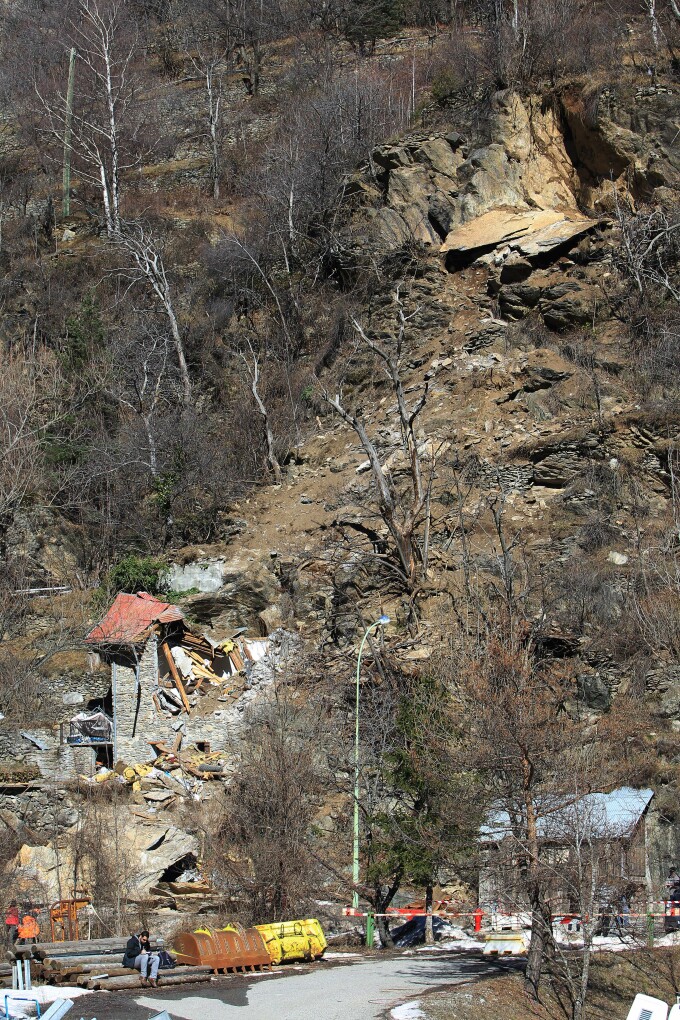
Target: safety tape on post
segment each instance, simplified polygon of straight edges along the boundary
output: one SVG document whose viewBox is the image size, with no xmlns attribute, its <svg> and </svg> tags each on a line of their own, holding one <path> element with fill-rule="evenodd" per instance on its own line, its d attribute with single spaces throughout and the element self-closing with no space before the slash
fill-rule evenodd
<svg viewBox="0 0 680 1020">
<path fill-rule="evenodd" d="M 409 918 L 429 916 L 427 911 L 412 911 L 408 909 L 383 913 L 377 913 L 370 911 L 360 911 L 354 908 L 344 907 L 342 913 L 345 917 L 386 917 L 395 919 L 400 917 Z M 680 908 L 677 913 L 659 912 L 646 912 L 642 913 L 622 912 L 613 909 L 599 914 L 606 913 L 610 916 L 628 918 L 650 918 L 654 917 L 667 918 L 677 918 L 680 922 Z M 431 916 L 436 917 L 453 918 L 478 917 L 480 912 L 450 912 L 433 910 Z M 564 919 L 565 923 L 580 920 L 580 915 L 560 914 L 550 915 L 553 922 L 559 918 Z M 507 917 L 514 917 L 518 915 L 499 912 L 484 911 L 481 916 L 496 919 Z"/>
</svg>

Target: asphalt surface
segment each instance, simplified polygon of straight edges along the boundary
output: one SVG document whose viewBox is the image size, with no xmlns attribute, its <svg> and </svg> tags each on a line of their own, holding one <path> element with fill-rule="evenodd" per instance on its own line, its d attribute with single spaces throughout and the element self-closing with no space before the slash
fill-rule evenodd
<svg viewBox="0 0 680 1020">
<path fill-rule="evenodd" d="M 286 968 L 277 974 L 258 977 L 219 978 L 208 984 L 177 986 L 163 990 L 126 993 L 101 993 L 76 999 L 75 1011 L 87 1020 L 147 1020 L 158 1012 L 166 1009 L 174 1020 L 257 1020 L 299 1020 L 302 1016 L 315 1020 L 373 1020 L 384 1016 L 388 1008 L 434 987 L 454 984 L 497 973 L 499 968 L 479 958 L 441 953 L 432 956 L 424 955 L 355 959 L 347 963 L 324 962 L 303 968 Z"/>
</svg>

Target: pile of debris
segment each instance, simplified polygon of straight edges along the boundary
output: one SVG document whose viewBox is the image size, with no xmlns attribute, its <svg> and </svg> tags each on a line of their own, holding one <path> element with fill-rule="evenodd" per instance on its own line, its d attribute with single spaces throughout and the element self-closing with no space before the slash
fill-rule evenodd
<svg viewBox="0 0 680 1020">
<path fill-rule="evenodd" d="M 227 754 L 223 751 L 211 752 L 208 744 L 203 744 L 200 748 L 193 744 L 181 750 L 182 733 L 179 733 L 172 747 L 160 740 L 152 742 L 153 755 L 150 761 L 129 765 L 122 761 L 117 762 L 112 769 L 102 768 L 93 777 L 81 776 L 81 780 L 89 784 L 100 784 L 114 782 L 129 785 L 135 794 L 141 794 L 140 803 L 142 799 L 155 809 L 172 807 L 180 797 L 197 796 L 204 781 L 213 781 L 222 777 L 227 761 Z"/>
<path fill-rule="evenodd" d="M 238 698 L 242 688 L 247 664 L 260 661 L 268 652 L 269 642 L 265 639 L 246 639 L 240 631 L 228 639 L 216 643 L 204 635 L 198 635 L 184 628 L 177 636 L 166 634 L 159 646 L 159 686 L 153 697 L 157 710 L 174 716 L 183 712 L 190 713 L 197 704 L 199 696 L 206 693 L 211 688 L 218 688 L 219 700 L 229 700 Z"/>
</svg>

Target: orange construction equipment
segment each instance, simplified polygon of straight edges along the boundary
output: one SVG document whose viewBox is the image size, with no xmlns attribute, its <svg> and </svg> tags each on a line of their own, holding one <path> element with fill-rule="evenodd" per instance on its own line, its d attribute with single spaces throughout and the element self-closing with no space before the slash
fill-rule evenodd
<svg viewBox="0 0 680 1020">
<path fill-rule="evenodd" d="M 173 942 L 173 950 L 180 964 L 194 966 L 210 966 L 214 972 L 241 972 L 271 969 L 270 957 L 261 934 L 254 928 L 238 931 L 209 931 L 205 929 L 192 933 L 184 933 L 176 937 Z"/>
<path fill-rule="evenodd" d="M 219 953 L 210 933 L 205 931 L 190 933 L 183 933 L 175 937 L 173 941 L 173 953 L 180 965 L 199 966 L 210 966 L 215 973 L 224 968 L 224 963 L 222 957 Z"/>
<path fill-rule="evenodd" d="M 91 902 L 86 893 L 81 893 L 79 899 L 76 891 L 76 897 L 58 901 L 50 905 L 50 925 L 52 942 L 63 941 L 79 941 L 78 912 Z"/>
<path fill-rule="evenodd" d="M 264 967 L 271 970 L 271 960 L 263 938 L 259 931 L 254 928 L 238 931 L 218 931 L 213 934 L 214 941 L 227 952 L 230 962 L 227 969 L 236 971 L 241 970 L 259 971 Z"/>
</svg>

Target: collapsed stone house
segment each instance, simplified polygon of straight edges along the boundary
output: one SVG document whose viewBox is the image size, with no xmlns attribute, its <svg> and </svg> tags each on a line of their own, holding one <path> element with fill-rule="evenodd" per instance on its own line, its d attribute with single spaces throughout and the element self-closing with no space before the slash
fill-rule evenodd
<svg viewBox="0 0 680 1020">
<path fill-rule="evenodd" d="M 103 619 L 85 638 L 89 661 L 86 665 L 80 653 L 58 653 L 50 660 L 56 668 L 61 657 L 70 660 L 66 667 L 53 671 L 48 683 L 49 717 L 18 728 L 0 719 L 0 809 L 8 796 L 15 811 L 15 798 L 20 795 L 28 805 L 30 791 L 47 781 L 54 786 L 94 773 L 98 763 L 109 767 L 120 760 L 133 764 L 154 758 L 152 741 L 174 743 L 181 732 L 183 747 L 190 743 L 218 750 L 225 748 L 234 707 L 246 702 L 243 693 L 257 680 L 246 677 L 256 662 L 263 674 L 270 639 L 246 639 L 242 628 L 236 628 L 229 639 L 218 642 L 193 632 L 179 608 L 145 593 L 129 594 L 119 593 Z"/>
<path fill-rule="evenodd" d="M 241 627 L 219 642 L 193 631 L 180 608 L 143 592 L 117 595 L 104 617 L 85 638 L 90 660 L 75 689 L 55 692 L 55 720 L 21 736 L 31 757 L 29 778 L 21 777 L 22 747 L 2 763 L 17 776 L 9 783 L 0 779 L 0 822 L 13 829 L 23 845 L 11 865 L 14 888 L 40 904 L 90 888 L 91 878 L 74 849 L 83 809 L 83 776 L 88 784 L 125 781 L 125 799 L 99 808 L 106 825 L 115 823 L 119 841 L 118 865 L 123 868 L 126 900 L 178 904 L 183 894 L 177 879 L 196 866 L 199 848 L 195 837 L 177 827 L 172 806 L 211 795 L 212 780 L 227 778 L 228 749 L 244 708 L 273 679 L 275 663 L 267 654 L 273 647 L 279 654 L 285 644 L 285 632 L 270 638 L 247 639 Z M 197 895 L 196 873 L 186 883 L 191 904 Z M 167 762 L 158 770 L 151 766 L 155 759 Z M 79 784 L 68 782 L 81 776 Z"/>
<path fill-rule="evenodd" d="M 668 841 L 668 827 L 654 807 L 652 790 L 623 787 L 607 793 L 591 793 L 563 805 L 542 804 L 538 821 L 541 864 L 553 913 L 578 912 L 582 905 L 578 903 L 576 875 L 578 860 L 592 878 L 596 903 L 624 895 L 644 912 L 650 904 L 663 898 L 665 876 L 675 863 L 673 846 Z M 527 904 L 523 890 L 521 868 L 524 857 L 523 822 L 520 817 L 514 826 L 507 811 L 498 809 L 488 816 L 480 832 L 480 846 L 483 862 L 479 875 L 479 901 L 483 908 L 512 913 L 526 908 Z"/>
<path fill-rule="evenodd" d="M 109 767 L 119 761 L 133 763 L 148 760 L 156 747 L 175 746 L 180 736 L 183 745 L 192 744 L 205 751 L 223 749 L 229 736 L 225 719 L 229 704 L 240 695 L 243 684 L 241 673 L 247 661 L 259 661 L 267 652 L 268 640 L 247 640 L 240 631 L 222 642 L 214 642 L 189 628 L 181 609 L 141 591 L 136 594 L 119 593 L 103 619 L 86 637 L 93 656 L 110 668 L 110 688 L 102 707 L 104 715 L 110 719 L 108 734 L 91 736 L 89 720 L 75 719 L 67 741 L 72 745 L 90 745 L 97 761 Z"/>
</svg>

